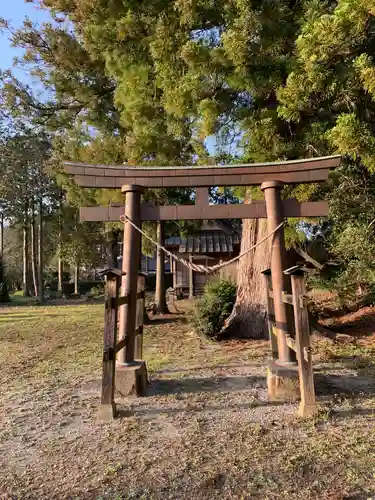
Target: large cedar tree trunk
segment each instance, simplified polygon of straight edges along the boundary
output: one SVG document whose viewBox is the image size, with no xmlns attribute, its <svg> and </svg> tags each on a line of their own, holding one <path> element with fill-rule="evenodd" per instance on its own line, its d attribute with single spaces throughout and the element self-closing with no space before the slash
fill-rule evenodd
<svg viewBox="0 0 375 500">
<path fill-rule="evenodd" d="M 238 264 L 237 283 L 237 298 L 232 313 L 226 322 L 223 333 L 227 337 L 268 338 L 267 326 L 266 309 L 262 271 L 270 267 L 271 245 L 271 237 L 253 251 L 250 252 L 239 260 Z M 247 219 L 243 221 L 241 247 L 241 253 L 245 251 L 252 246 L 258 241 L 268 234 L 267 223 L 267 219 Z"/>
</svg>

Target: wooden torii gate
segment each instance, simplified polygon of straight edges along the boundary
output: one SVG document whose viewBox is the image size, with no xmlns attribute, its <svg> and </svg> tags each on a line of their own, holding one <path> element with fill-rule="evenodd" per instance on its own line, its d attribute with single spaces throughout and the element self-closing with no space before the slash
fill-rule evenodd
<svg viewBox="0 0 375 500">
<path fill-rule="evenodd" d="M 285 217 L 316 217 L 328 215 L 328 205 L 326 201 L 298 203 L 295 199 L 281 200 L 281 190 L 285 184 L 310 183 L 324 182 L 328 178 L 329 170 L 339 166 L 341 161 L 340 155 L 299 160 L 221 166 L 175 167 L 162 167 L 94 165 L 70 162 L 64 164 L 66 171 L 74 176 L 75 181 L 80 187 L 91 188 L 120 189 L 125 196 L 125 206 L 81 207 L 80 212 L 80 221 L 119 221 L 121 216 L 130 219 L 139 229 L 144 221 L 193 220 L 267 218 L 269 232 L 274 231 Z M 132 387 L 129 378 L 138 376 L 140 372 L 145 373 L 143 360 L 134 360 L 137 290 L 137 276 L 140 265 L 141 249 L 141 234 L 130 224 L 125 224 L 123 240 L 123 263 L 122 294 L 128 296 L 127 304 L 120 307 L 120 317 L 119 340 L 123 340 L 124 348 L 118 354 L 116 373 L 119 386 L 124 379 L 123 387 Z M 291 365 L 291 352 L 287 345 L 288 323 L 286 307 L 282 297 L 285 286 L 286 253 L 284 239 L 284 231 L 282 226 L 275 234 L 272 241 L 271 268 L 275 321 L 277 333 L 278 361 L 279 367 Z M 228 205 L 209 205 L 208 189 L 213 186 L 250 186 L 260 184 L 265 196 L 265 201 L 257 201 L 250 204 Z M 141 196 L 145 188 L 183 188 L 196 188 L 195 204 L 186 206 L 168 205 L 157 206 L 149 203 L 141 203 Z"/>
</svg>

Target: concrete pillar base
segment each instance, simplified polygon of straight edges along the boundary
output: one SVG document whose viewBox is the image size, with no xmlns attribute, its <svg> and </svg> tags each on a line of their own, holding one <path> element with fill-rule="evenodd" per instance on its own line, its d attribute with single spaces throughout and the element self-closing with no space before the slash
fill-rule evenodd
<svg viewBox="0 0 375 500">
<path fill-rule="evenodd" d="M 111 421 L 116 417 L 117 413 L 116 405 L 117 404 L 114 403 L 110 404 L 100 404 L 98 410 L 98 414 L 97 416 L 98 420 L 103 422 L 107 421 Z"/>
<path fill-rule="evenodd" d="M 147 368 L 145 362 L 141 360 L 138 360 L 129 365 L 121 364 L 116 365 L 116 385 L 115 390 L 120 396 L 124 397 L 132 395 L 137 396 L 145 396 L 146 394 L 148 383 L 148 379 Z"/>
<path fill-rule="evenodd" d="M 270 402 L 282 401 L 287 402 L 295 401 L 300 399 L 300 388 L 298 370 L 297 364 L 291 363 L 282 363 L 273 360 L 269 362 L 267 376 L 268 398 Z"/>
</svg>

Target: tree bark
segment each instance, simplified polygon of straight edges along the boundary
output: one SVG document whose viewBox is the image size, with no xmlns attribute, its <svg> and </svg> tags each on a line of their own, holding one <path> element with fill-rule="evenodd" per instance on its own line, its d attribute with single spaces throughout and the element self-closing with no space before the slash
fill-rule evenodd
<svg viewBox="0 0 375 500">
<path fill-rule="evenodd" d="M 61 258 L 59 256 L 57 265 L 58 269 L 58 291 L 61 292 L 63 291 L 63 262 Z"/>
<path fill-rule="evenodd" d="M 28 248 L 28 230 L 26 220 L 25 221 L 23 227 L 23 294 L 24 298 L 29 296 L 29 288 L 28 273 L 29 269 Z"/>
<path fill-rule="evenodd" d="M 32 275 L 34 291 L 34 296 L 37 297 L 38 295 L 38 290 L 39 288 L 37 280 L 37 274 L 36 243 L 36 236 L 35 221 L 34 216 L 32 216 L 31 223 L 31 263 Z"/>
<path fill-rule="evenodd" d="M 259 339 L 268 337 L 265 292 L 264 292 L 262 271 L 270 267 L 271 247 L 271 237 L 254 250 L 250 252 L 239 260 L 238 264 L 237 279 L 237 298 L 232 312 L 226 323 L 222 333 L 226 337 L 242 337 Z M 268 232 L 266 219 L 248 219 L 243 221 L 242 230 L 241 253 L 245 251 L 266 235 Z"/>
<path fill-rule="evenodd" d="M 77 295 L 79 294 L 79 266 L 77 262 L 74 268 L 74 294 Z"/>
<path fill-rule="evenodd" d="M 62 293 L 63 291 L 63 262 L 61 257 L 62 245 L 63 236 L 62 219 L 63 195 L 61 191 L 60 196 L 59 212 L 58 225 L 58 259 L 57 263 L 58 281 L 58 292 Z"/>
<path fill-rule="evenodd" d="M 44 303 L 44 270 L 43 247 L 43 209 L 42 200 L 40 200 L 39 203 L 38 226 L 38 298 L 40 303 Z"/>
</svg>

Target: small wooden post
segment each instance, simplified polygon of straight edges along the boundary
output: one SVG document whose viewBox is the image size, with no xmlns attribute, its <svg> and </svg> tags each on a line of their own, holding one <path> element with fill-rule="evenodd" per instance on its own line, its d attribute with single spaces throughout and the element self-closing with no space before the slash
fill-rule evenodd
<svg viewBox="0 0 375 500">
<path fill-rule="evenodd" d="M 273 300 L 270 296 L 270 292 L 272 289 L 271 269 L 267 269 L 262 272 L 264 279 L 264 285 L 266 296 L 267 317 L 269 337 L 272 356 L 273 361 L 278 359 L 278 350 L 276 333 L 275 326 L 275 317 Z"/>
<path fill-rule="evenodd" d="M 141 360 L 143 355 L 143 328 L 144 322 L 145 300 L 145 287 L 146 275 L 143 273 L 138 273 L 137 296 L 137 302 L 136 325 L 135 353 L 134 354 L 135 360 Z"/>
<path fill-rule="evenodd" d="M 116 415 L 116 405 L 114 400 L 115 380 L 116 347 L 117 337 L 118 301 L 119 288 L 120 286 L 120 279 L 123 274 L 120 269 L 110 268 L 100 274 L 106 278 L 105 293 L 106 297 L 105 304 L 104 329 L 104 339 L 103 362 L 102 379 L 101 400 L 98 414 L 98 418 L 103 421 L 112 420 Z"/>
<path fill-rule="evenodd" d="M 299 375 L 300 382 L 301 400 L 299 411 L 299 415 L 303 417 L 310 416 L 317 412 L 317 407 L 315 397 L 314 381 L 311 350 L 309 319 L 307 306 L 304 299 L 305 293 L 305 282 L 304 273 L 298 265 L 285 272 L 285 274 L 290 274 L 291 278 L 295 324 L 296 337 L 295 341 Z"/>
</svg>

